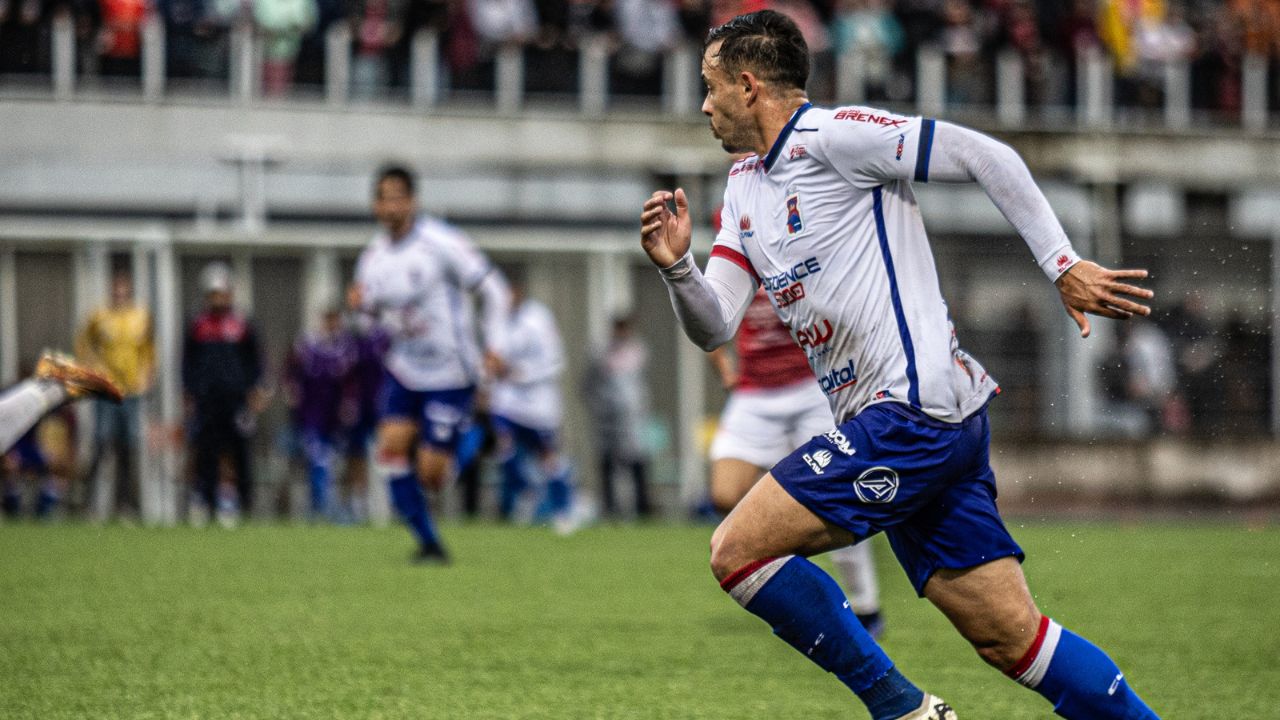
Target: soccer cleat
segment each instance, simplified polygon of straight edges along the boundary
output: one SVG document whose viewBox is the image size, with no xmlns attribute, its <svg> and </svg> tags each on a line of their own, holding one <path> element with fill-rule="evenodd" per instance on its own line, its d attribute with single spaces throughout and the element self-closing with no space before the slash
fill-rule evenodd
<svg viewBox="0 0 1280 720">
<path fill-rule="evenodd" d="M 439 545 L 432 546 L 424 546 L 415 551 L 411 557 L 411 562 L 415 564 L 430 565 L 438 565 L 445 566 L 451 564 L 451 560 L 447 552 Z"/>
<path fill-rule="evenodd" d="M 957 714 L 946 701 L 931 694 L 927 694 L 921 706 L 910 714 L 903 716 L 898 720 L 958 720 Z"/>
<path fill-rule="evenodd" d="M 63 354 L 47 352 L 39 360 L 35 368 L 34 377 L 41 380 L 56 382 L 62 385 L 70 398 L 76 399 L 88 396 L 102 397 L 119 404 L 123 398 L 122 392 L 117 385 L 103 374 L 86 366 Z"/>
</svg>

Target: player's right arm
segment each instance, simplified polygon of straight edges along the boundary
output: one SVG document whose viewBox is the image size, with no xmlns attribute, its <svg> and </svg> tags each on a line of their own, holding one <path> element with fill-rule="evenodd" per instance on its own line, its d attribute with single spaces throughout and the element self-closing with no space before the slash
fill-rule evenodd
<svg viewBox="0 0 1280 720">
<path fill-rule="evenodd" d="M 756 280 L 753 274 L 736 262 L 714 255 L 708 262 L 705 276 L 698 268 L 691 253 L 691 226 L 687 198 L 681 188 L 674 192 L 656 191 L 644 205 L 641 217 L 641 244 L 651 260 L 659 269 L 666 284 L 678 319 L 686 335 L 703 350 L 709 351 L 724 344 L 734 336 L 756 289 Z M 725 227 L 734 228 L 736 224 L 722 222 L 722 236 Z M 672 213 L 667 203 L 674 201 L 676 212 Z"/>
</svg>

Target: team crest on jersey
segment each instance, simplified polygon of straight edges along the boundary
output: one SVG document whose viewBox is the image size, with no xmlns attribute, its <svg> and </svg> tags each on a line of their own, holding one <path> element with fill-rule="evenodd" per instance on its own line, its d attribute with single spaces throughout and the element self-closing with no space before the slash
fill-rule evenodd
<svg viewBox="0 0 1280 720">
<path fill-rule="evenodd" d="M 807 155 L 807 149 L 805 145 L 795 145 L 790 148 L 789 155 L 789 159 L 793 160 L 806 157 Z"/>
<path fill-rule="evenodd" d="M 740 239 L 750 238 L 754 235 L 754 231 L 752 229 L 751 219 L 749 215 L 744 214 L 740 219 L 739 225 L 740 229 Z"/>
<path fill-rule="evenodd" d="M 899 487 L 899 476 L 893 469 L 882 466 L 876 466 L 865 471 L 853 482 L 853 488 L 859 499 L 864 503 L 879 504 L 885 504 L 891 502 L 895 497 Z"/>
<path fill-rule="evenodd" d="M 819 450 L 813 454 L 805 453 L 802 457 L 816 475 L 823 475 L 826 467 L 830 464 L 833 458 L 833 454 L 828 450 Z"/>
<path fill-rule="evenodd" d="M 786 202 L 787 219 L 786 223 L 789 236 L 793 237 L 801 233 L 804 229 L 804 224 L 801 213 L 798 193 L 793 193 L 787 197 Z"/>
</svg>

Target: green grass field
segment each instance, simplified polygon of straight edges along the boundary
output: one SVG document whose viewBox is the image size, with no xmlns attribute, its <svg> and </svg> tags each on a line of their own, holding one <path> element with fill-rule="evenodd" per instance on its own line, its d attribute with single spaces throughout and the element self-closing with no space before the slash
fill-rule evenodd
<svg viewBox="0 0 1280 720">
<path fill-rule="evenodd" d="M 0 527 L 0 718 L 229 717 L 304 718 L 732 718 L 860 718 L 865 713 L 836 680 L 817 670 L 719 591 L 705 566 L 708 526 L 600 527 L 563 539 L 546 531 L 478 525 L 447 525 L 444 530 L 458 561 L 452 568 L 407 565 L 408 537 L 396 528 L 248 527 L 236 530 L 10 525 Z M 1015 534 L 1031 555 L 1026 570 L 1043 610 L 1107 648 L 1164 718 L 1271 718 L 1280 702 L 1280 531 L 1231 525 L 1014 524 Z M 984 666 L 928 604 L 915 598 L 884 543 L 877 546 L 889 630 L 884 646 L 914 681 L 950 700 L 965 720 L 1050 718 L 1047 703 Z"/>
</svg>

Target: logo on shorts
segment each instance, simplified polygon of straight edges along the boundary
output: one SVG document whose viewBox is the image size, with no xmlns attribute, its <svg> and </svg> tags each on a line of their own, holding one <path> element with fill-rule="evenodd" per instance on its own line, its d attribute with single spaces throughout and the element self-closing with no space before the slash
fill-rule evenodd
<svg viewBox="0 0 1280 720">
<path fill-rule="evenodd" d="M 851 456 L 856 452 L 845 435 L 838 429 L 838 428 L 827 432 L 824 435 L 839 451 L 846 455 Z"/>
<path fill-rule="evenodd" d="M 830 463 L 833 458 L 833 454 L 828 450 L 823 449 L 816 452 L 811 455 L 808 453 L 803 454 L 803 458 L 816 475 L 824 475 L 824 470 Z"/>
<path fill-rule="evenodd" d="M 853 488 L 859 499 L 864 503 L 881 504 L 892 502 L 899 488 L 899 476 L 893 469 L 882 466 L 876 466 L 865 471 L 853 482 Z"/>
</svg>

